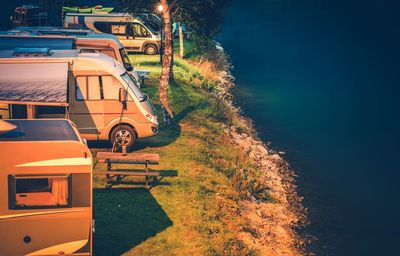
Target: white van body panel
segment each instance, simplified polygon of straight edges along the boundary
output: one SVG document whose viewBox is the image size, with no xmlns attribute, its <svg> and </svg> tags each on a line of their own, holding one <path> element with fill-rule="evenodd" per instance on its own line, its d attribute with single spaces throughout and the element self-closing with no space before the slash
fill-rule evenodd
<svg viewBox="0 0 400 256">
<path fill-rule="evenodd" d="M 137 19 L 128 13 L 108 13 L 104 14 L 98 13 L 66 13 L 63 24 L 64 28 L 72 28 L 76 27 L 87 28 L 97 33 L 109 33 L 118 37 L 118 38 L 128 51 L 140 52 L 144 52 L 148 45 L 154 45 L 157 49 L 159 51 L 161 44 L 161 37 L 154 31 L 147 26 L 139 19 Z M 131 33 L 131 27 L 123 24 L 138 24 L 144 28 L 147 32 L 147 36 L 143 35 L 135 35 Z M 108 31 L 101 30 L 95 23 L 111 23 Z"/>
</svg>

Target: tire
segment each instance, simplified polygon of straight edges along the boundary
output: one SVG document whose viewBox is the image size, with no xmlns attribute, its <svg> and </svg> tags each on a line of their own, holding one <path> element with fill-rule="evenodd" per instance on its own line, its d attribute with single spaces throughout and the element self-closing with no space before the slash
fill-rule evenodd
<svg viewBox="0 0 400 256">
<path fill-rule="evenodd" d="M 146 46 L 144 52 L 145 54 L 150 55 L 154 55 L 158 53 L 158 50 L 156 46 L 151 44 L 150 44 Z"/>
<path fill-rule="evenodd" d="M 122 124 L 115 127 L 112 131 L 110 135 L 110 141 L 113 146 L 115 141 L 118 149 L 121 149 L 122 147 L 121 143 L 123 138 L 125 140 L 125 144 L 128 150 L 132 148 L 135 143 L 137 138 L 135 130 L 131 127 L 132 126 Z"/>
</svg>

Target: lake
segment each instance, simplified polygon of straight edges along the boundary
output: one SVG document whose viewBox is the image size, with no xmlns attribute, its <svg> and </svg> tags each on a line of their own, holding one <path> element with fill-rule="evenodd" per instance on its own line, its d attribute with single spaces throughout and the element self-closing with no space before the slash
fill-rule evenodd
<svg viewBox="0 0 400 256">
<path fill-rule="evenodd" d="M 237 101 L 246 115 L 253 119 L 261 138 L 265 141 L 271 141 L 274 149 L 287 152 L 285 157 L 298 175 L 299 193 L 305 197 L 304 204 L 309 210 L 309 225 L 300 233 L 308 237 L 316 237 L 307 249 L 320 255 L 400 255 L 400 204 L 399 167 L 400 137 L 399 133 L 400 119 L 400 70 L 400 3 L 395 1 L 342 1 L 266 0 L 244 1 L 233 0 L 227 14 L 223 28 L 218 38 L 231 58 L 234 68 L 233 72 L 238 86 L 234 91 Z"/>
</svg>

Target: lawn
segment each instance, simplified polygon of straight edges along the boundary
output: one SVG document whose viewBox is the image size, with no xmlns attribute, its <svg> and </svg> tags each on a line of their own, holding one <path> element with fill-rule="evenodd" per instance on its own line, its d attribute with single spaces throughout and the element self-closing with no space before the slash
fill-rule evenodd
<svg viewBox="0 0 400 256">
<path fill-rule="evenodd" d="M 166 174 L 161 184 L 150 189 L 137 188 L 127 185 L 119 185 L 105 190 L 105 179 L 99 176 L 94 177 L 94 200 L 96 224 L 96 231 L 94 237 L 94 255 L 242 255 L 251 253 L 241 241 L 237 239 L 237 231 L 246 226 L 246 222 L 237 215 L 237 203 L 241 194 L 233 188 L 229 178 L 234 174 L 236 169 L 252 164 L 241 153 L 228 143 L 222 130 L 222 123 L 229 123 L 229 119 L 221 106 L 200 88 L 204 83 L 211 83 L 202 76 L 197 69 L 186 61 L 175 57 L 175 81 L 170 88 L 170 99 L 174 114 L 174 121 L 169 127 L 162 123 L 162 116 L 159 114 L 160 130 L 156 136 L 138 141 L 134 148 L 135 152 L 145 152 L 160 153 L 161 164 L 155 168 Z M 137 69 L 146 69 L 151 71 L 151 76 L 142 89 L 149 95 L 159 112 L 158 87 L 160 72 L 159 56 L 149 56 L 134 54 L 129 56 Z M 105 164 L 96 164 L 95 171 L 105 169 Z"/>
</svg>

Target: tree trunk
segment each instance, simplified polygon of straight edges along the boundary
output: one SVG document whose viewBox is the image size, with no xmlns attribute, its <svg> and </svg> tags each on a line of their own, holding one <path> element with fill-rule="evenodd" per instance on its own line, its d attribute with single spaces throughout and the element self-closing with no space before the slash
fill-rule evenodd
<svg viewBox="0 0 400 256">
<path fill-rule="evenodd" d="M 171 56 L 170 71 L 170 78 L 169 80 L 171 84 L 174 80 L 173 66 L 174 62 L 174 37 L 172 34 L 171 41 L 171 46 L 172 52 Z"/>
<path fill-rule="evenodd" d="M 183 58 L 184 58 L 184 39 L 183 35 L 182 22 L 179 22 L 178 24 L 179 36 L 180 52 L 180 57 Z"/>
<path fill-rule="evenodd" d="M 160 101 L 162 106 L 172 119 L 173 113 L 170 105 L 168 99 L 168 89 L 170 77 L 170 73 L 172 60 L 172 35 L 170 15 L 170 11 L 169 6 L 166 0 L 161 0 L 161 4 L 163 8 L 163 12 L 162 14 L 163 18 L 164 32 L 165 37 L 164 38 L 164 43 L 162 59 L 162 68 L 160 84 L 159 93 Z M 163 118 L 168 119 L 168 116 Z"/>
</svg>

